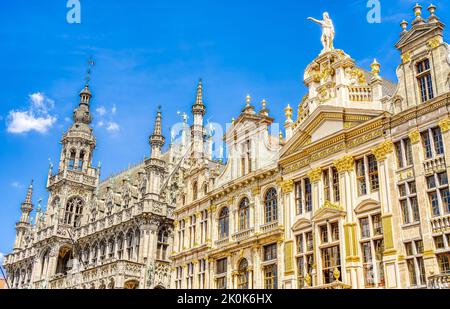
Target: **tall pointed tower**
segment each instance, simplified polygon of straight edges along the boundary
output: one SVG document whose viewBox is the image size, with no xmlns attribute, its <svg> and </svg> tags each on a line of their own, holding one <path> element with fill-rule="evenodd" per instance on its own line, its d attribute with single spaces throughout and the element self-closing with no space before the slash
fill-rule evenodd
<svg viewBox="0 0 450 309">
<path fill-rule="evenodd" d="M 194 123 L 191 127 L 192 149 L 192 156 L 196 158 L 200 158 L 204 157 L 204 149 L 205 129 L 203 125 L 203 118 L 206 113 L 206 108 L 203 102 L 203 91 L 202 80 L 200 79 L 198 83 L 197 89 L 196 100 L 192 107 L 192 111 L 194 119 Z"/>
<path fill-rule="evenodd" d="M 151 147 L 151 156 L 146 162 L 146 169 L 148 182 L 147 186 L 146 199 L 151 199 L 157 201 L 160 199 L 160 193 L 161 187 L 165 173 L 166 167 L 166 163 L 161 157 L 161 150 L 165 143 L 165 139 L 162 133 L 162 114 L 159 106 L 157 114 L 155 121 L 153 133 L 149 139 L 149 143 Z"/>
<path fill-rule="evenodd" d="M 21 249 L 23 249 L 24 245 L 24 240 L 23 242 L 24 237 L 31 227 L 30 216 L 31 211 L 32 213 L 33 207 L 32 201 L 33 185 L 33 181 L 32 181 L 27 191 L 26 197 L 24 201 L 21 205 L 21 212 L 22 212 L 20 220 L 16 224 L 16 237 L 14 245 L 14 251 Z"/>
<path fill-rule="evenodd" d="M 89 88 L 90 72 L 90 66 L 89 68 L 86 83 L 79 95 L 79 105 L 74 109 L 73 116 L 73 124 L 63 136 L 61 141 L 62 147 L 57 173 L 54 176 L 50 170 L 47 185 L 47 189 L 49 193 L 47 220 L 47 225 L 63 225 L 67 227 L 76 227 L 87 221 L 87 207 L 90 203 L 94 192 L 98 184 L 100 174 L 99 169 L 92 166 L 93 153 L 96 146 L 96 140 L 91 127 L 92 117 L 90 110 L 90 103 L 92 94 Z"/>
</svg>

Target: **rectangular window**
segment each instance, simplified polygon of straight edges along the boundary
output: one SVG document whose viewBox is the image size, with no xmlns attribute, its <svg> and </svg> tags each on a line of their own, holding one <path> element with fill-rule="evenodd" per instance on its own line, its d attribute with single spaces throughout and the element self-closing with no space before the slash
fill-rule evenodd
<svg viewBox="0 0 450 309">
<path fill-rule="evenodd" d="M 366 195 L 367 193 L 366 177 L 365 172 L 365 164 L 364 159 L 361 159 L 356 161 L 356 174 L 357 180 L 358 194 L 359 196 Z"/>
<path fill-rule="evenodd" d="M 330 186 L 329 170 L 327 169 L 323 171 L 323 182 L 324 194 L 325 200 L 331 201 Z"/>
<path fill-rule="evenodd" d="M 372 217 L 372 221 L 374 236 L 376 236 L 383 235 L 383 231 L 382 224 L 381 215 L 379 214 L 377 215 L 373 215 Z"/>
<path fill-rule="evenodd" d="M 419 87 L 420 93 L 420 95 L 422 103 L 432 99 L 434 98 L 433 84 L 432 81 L 429 59 L 426 59 L 416 64 L 417 72 L 417 79 Z"/>
<path fill-rule="evenodd" d="M 305 234 L 307 250 L 308 252 L 313 251 L 314 246 L 313 241 L 313 236 L 312 232 L 309 232 L 305 233 Z"/>
<path fill-rule="evenodd" d="M 433 140 L 434 144 L 435 150 L 436 155 L 440 155 L 444 153 L 444 149 L 441 131 L 442 130 L 438 127 L 432 129 Z"/>
<path fill-rule="evenodd" d="M 303 212 L 302 193 L 302 181 L 295 183 L 295 200 L 297 215 L 301 215 Z"/>
<path fill-rule="evenodd" d="M 340 258 L 340 253 L 339 246 L 335 246 L 327 248 L 321 250 L 322 258 L 323 275 L 324 283 L 328 284 L 332 283 L 336 281 L 334 274 L 335 269 L 341 271 Z M 340 276 L 337 280 L 341 280 Z"/>
<path fill-rule="evenodd" d="M 227 272 L 227 258 L 222 258 L 224 259 L 217 260 L 216 265 L 216 273 L 217 275 L 226 274 Z"/>
<path fill-rule="evenodd" d="M 301 234 L 296 236 L 297 248 L 297 253 L 303 253 L 304 251 L 303 239 L 303 234 Z"/>
<path fill-rule="evenodd" d="M 331 229 L 331 233 L 332 241 L 338 241 L 339 239 L 339 226 L 338 222 L 337 222 L 330 224 Z"/>
<path fill-rule="evenodd" d="M 276 289 L 278 288 L 277 271 L 277 265 L 275 264 L 267 266 L 264 267 L 264 285 L 265 289 Z"/>
<path fill-rule="evenodd" d="M 269 261 L 276 260 L 277 258 L 277 243 L 269 245 L 263 247 L 264 255 L 264 261 Z"/>
<path fill-rule="evenodd" d="M 319 228 L 321 239 L 321 243 L 324 244 L 328 243 L 328 229 L 327 225 L 322 225 L 324 226 L 320 226 Z"/>
<path fill-rule="evenodd" d="M 370 227 L 369 218 L 361 218 L 360 220 L 361 234 L 362 238 L 369 238 L 370 236 Z"/>
<path fill-rule="evenodd" d="M 449 274 L 450 272 L 450 254 L 448 253 L 444 253 L 446 254 L 438 254 L 437 257 L 440 273 L 445 274 Z"/>
<path fill-rule="evenodd" d="M 334 202 L 338 203 L 339 201 L 340 203 L 340 198 L 339 179 L 339 174 L 336 168 L 332 168 L 332 180 L 333 194 Z"/>
<path fill-rule="evenodd" d="M 422 137 L 423 145 L 426 159 L 429 159 L 433 157 L 432 149 L 431 146 L 431 142 L 428 131 L 421 133 Z"/>
<path fill-rule="evenodd" d="M 375 156 L 371 155 L 369 156 L 368 156 L 369 176 L 369 177 L 371 192 L 374 192 L 379 190 L 379 186 L 378 169 L 378 165 Z"/>
<path fill-rule="evenodd" d="M 416 188 L 415 181 L 412 181 L 408 183 L 399 184 L 398 189 L 399 194 L 400 198 L 399 202 L 400 204 L 400 208 L 402 212 L 403 224 L 409 224 L 413 222 L 420 222 L 420 218 L 419 209 L 418 205 L 417 200 Z M 429 185 L 432 185 L 432 182 L 430 180 Z M 432 177 L 433 182 L 435 177 Z"/>
<path fill-rule="evenodd" d="M 442 249 L 446 248 L 445 247 L 443 236 L 436 236 L 438 237 L 434 237 L 434 240 L 435 246 L 437 250 Z"/>
<path fill-rule="evenodd" d="M 306 212 L 311 212 L 312 210 L 312 202 L 311 183 L 309 179 L 310 178 L 307 178 L 304 180 L 305 190 L 305 202 Z"/>
</svg>

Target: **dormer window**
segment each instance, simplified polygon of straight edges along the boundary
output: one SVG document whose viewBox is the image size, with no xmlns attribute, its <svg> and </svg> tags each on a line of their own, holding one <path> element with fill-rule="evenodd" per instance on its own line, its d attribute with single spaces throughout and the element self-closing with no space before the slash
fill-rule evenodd
<svg viewBox="0 0 450 309">
<path fill-rule="evenodd" d="M 417 71 L 417 77 L 420 93 L 422 103 L 432 99 L 434 98 L 433 84 L 432 83 L 430 63 L 429 59 L 426 59 L 422 61 L 417 63 L 416 67 Z"/>
</svg>

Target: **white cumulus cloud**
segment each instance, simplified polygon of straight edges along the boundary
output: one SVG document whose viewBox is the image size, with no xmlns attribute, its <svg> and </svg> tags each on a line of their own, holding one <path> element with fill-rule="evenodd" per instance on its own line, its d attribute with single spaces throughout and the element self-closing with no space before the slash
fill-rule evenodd
<svg viewBox="0 0 450 309">
<path fill-rule="evenodd" d="M 31 131 L 35 131 L 39 133 L 46 133 L 56 122 L 57 118 L 48 112 L 54 107 L 54 101 L 40 92 L 29 94 L 30 105 L 28 109 L 24 111 L 16 110 L 9 111 L 7 122 L 7 130 L 9 133 L 16 134 L 26 133 Z"/>
<path fill-rule="evenodd" d="M 21 183 L 17 181 L 15 181 L 11 183 L 11 186 L 15 188 L 21 188 L 23 187 Z"/>
<path fill-rule="evenodd" d="M 114 122 L 109 122 L 107 128 L 108 131 L 111 132 L 116 132 L 120 130 L 120 128 L 118 124 Z"/>
<path fill-rule="evenodd" d="M 103 116 L 106 114 L 106 110 L 105 107 L 101 106 L 97 108 L 96 111 L 98 115 Z"/>
</svg>

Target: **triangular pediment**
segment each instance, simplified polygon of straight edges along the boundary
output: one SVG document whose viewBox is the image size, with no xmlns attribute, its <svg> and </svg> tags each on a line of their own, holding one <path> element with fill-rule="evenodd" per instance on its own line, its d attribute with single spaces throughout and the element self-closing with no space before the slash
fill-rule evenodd
<svg viewBox="0 0 450 309">
<path fill-rule="evenodd" d="M 377 201 L 372 199 L 368 199 L 363 201 L 362 201 L 354 210 L 356 214 L 360 214 L 363 213 L 381 209 L 381 207 L 380 202 Z"/>
<path fill-rule="evenodd" d="M 438 23 L 439 24 L 425 24 L 417 25 L 410 29 L 407 34 L 406 34 L 400 39 L 396 45 L 397 48 L 401 48 L 411 42 L 417 40 L 417 39 L 430 33 L 431 33 L 434 37 L 436 28 L 440 28 L 442 31 L 442 24 Z"/>
<path fill-rule="evenodd" d="M 339 217 L 343 217 L 347 214 L 346 213 L 343 208 L 339 205 L 335 205 L 328 201 L 318 210 L 317 210 L 312 219 L 315 222 L 322 221 Z"/>
<path fill-rule="evenodd" d="M 312 227 L 312 222 L 310 220 L 306 219 L 298 219 L 300 220 L 296 221 L 292 228 L 292 231 L 298 231 L 310 228 Z"/>
</svg>

